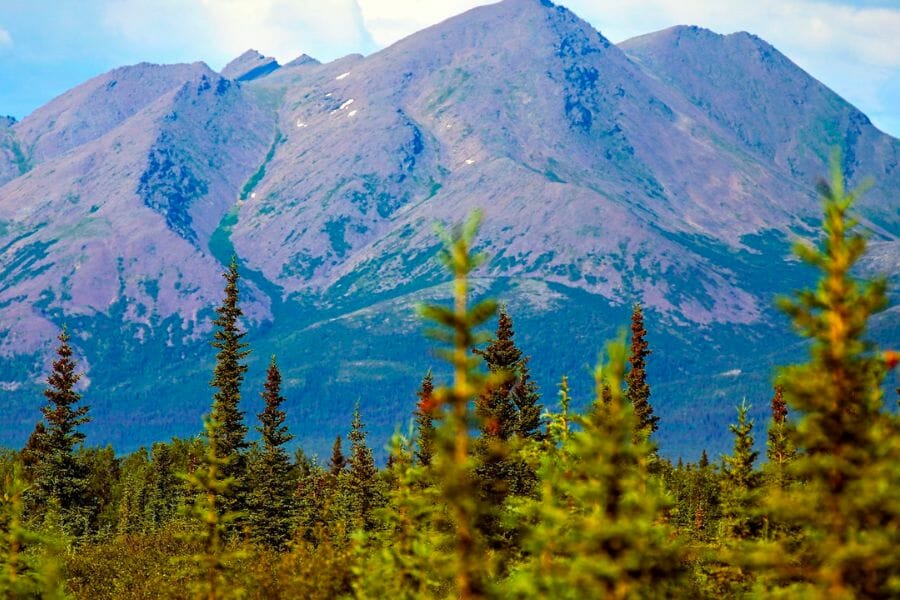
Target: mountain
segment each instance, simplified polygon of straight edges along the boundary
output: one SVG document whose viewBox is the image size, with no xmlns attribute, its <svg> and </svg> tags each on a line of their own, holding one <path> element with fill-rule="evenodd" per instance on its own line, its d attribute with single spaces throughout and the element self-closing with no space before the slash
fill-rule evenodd
<svg viewBox="0 0 900 600">
<path fill-rule="evenodd" d="M 421 300 L 448 297 L 447 279 L 434 259 L 438 241 L 430 224 L 458 220 L 478 206 L 486 210 L 481 244 L 491 257 L 474 282 L 477 292 L 496 295 L 507 304 L 548 404 L 555 399 L 555 382 L 566 372 L 583 401 L 591 394 L 585 366 L 626 321 L 632 302 L 647 308 L 654 406 L 662 419 L 662 451 L 673 456 L 725 449 L 727 425 L 743 394 L 754 404 L 757 423 L 764 423 L 773 366 L 798 358 L 803 348 L 771 305 L 773 296 L 810 283 L 810 271 L 789 257 L 792 240 L 816 235 L 819 207 L 814 185 L 833 146 L 840 146 L 852 181 L 877 180 L 858 208 L 875 247 L 868 272 L 898 273 L 899 203 L 896 194 L 900 141 L 878 131 L 864 115 L 757 37 L 680 27 L 629 40 L 616 46 L 564 7 L 536 0 L 507 0 L 451 18 L 367 57 L 353 55 L 324 64 L 304 56 L 283 66 L 250 50 L 217 74 L 204 65 L 135 65 L 96 77 L 0 132 L 0 248 L 0 386 L 6 393 L 0 443 L 22 443 L 33 425 L 54 334 L 67 323 L 87 370 L 86 396 L 93 407 L 92 439 L 125 450 L 171 436 L 193 434 L 210 400 L 210 311 L 221 294 L 223 264 L 236 254 L 244 276 L 244 304 L 253 352 L 245 396 L 249 416 L 258 410 L 258 388 L 269 354 L 278 353 L 291 403 L 289 423 L 305 447 L 324 451 L 335 434 L 345 430 L 353 403 L 359 400 L 377 446 L 409 415 L 418 378 L 434 364 L 413 308 Z M 880 340 L 896 339 L 900 326 L 895 303 L 872 332 Z"/>
<path fill-rule="evenodd" d="M 223 69 L 221 73 L 224 77 L 238 81 L 248 81 L 266 76 L 281 67 L 273 57 L 265 57 L 255 50 L 250 49 L 227 64 Z"/>
</svg>

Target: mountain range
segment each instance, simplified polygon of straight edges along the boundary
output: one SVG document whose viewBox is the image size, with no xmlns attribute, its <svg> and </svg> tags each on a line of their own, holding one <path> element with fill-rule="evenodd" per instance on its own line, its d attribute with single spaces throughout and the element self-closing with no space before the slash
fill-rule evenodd
<svg viewBox="0 0 900 600">
<path fill-rule="evenodd" d="M 283 65 L 250 49 L 217 73 L 203 63 L 124 66 L 87 81 L 18 121 L 0 119 L 0 444 L 22 444 L 33 426 L 56 334 L 66 324 L 85 372 L 85 399 L 93 408 L 88 440 L 125 451 L 176 435 L 195 434 L 210 401 L 212 309 L 221 298 L 223 265 L 236 255 L 243 277 L 242 297 L 253 355 L 244 397 L 249 418 L 258 411 L 260 382 L 270 355 L 277 354 L 285 376 L 289 423 L 303 447 L 322 452 L 348 425 L 353 404 L 359 402 L 377 448 L 397 426 L 406 429 L 418 380 L 431 367 L 442 373 L 413 309 L 418 302 L 448 297 L 447 277 L 437 262 L 433 222 L 457 222 L 478 207 L 486 213 L 479 246 L 491 256 L 474 281 L 476 291 L 505 302 L 549 406 L 555 404 L 556 382 L 566 372 L 583 403 L 591 396 L 588 366 L 640 301 L 646 310 L 652 354 L 649 369 L 662 452 L 674 457 L 726 450 L 734 406 L 747 396 L 759 426 L 765 423 L 774 365 L 802 359 L 805 348 L 773 306 L 773 297 L 810 284 L 812 273 L 790 256 L 793 241 L 817 237 L 820 207 L 814 188 L 836 146 L 851 184 L 875 181 L 856 208 L 872 245 L 862 274 L 900 274 L 900 141 L 876 129 L 866 116 L 758 37 L 743 32 L 726 35 L 683 25 L 614 44 L 564 7 L 540 0 L 506 0 L 453 17 L 369 56 L 351 55 L 325 64 L 305 55 Z M 873 325 L 872 336 L 884 342 L 899 339 L 900 313 L 896 297 Z"/>
</svg>

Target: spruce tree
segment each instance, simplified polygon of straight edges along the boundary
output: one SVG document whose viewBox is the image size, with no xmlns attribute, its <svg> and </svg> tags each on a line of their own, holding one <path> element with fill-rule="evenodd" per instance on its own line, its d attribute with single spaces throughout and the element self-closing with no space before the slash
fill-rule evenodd
<svg viewBox="0 0 900 600">
<path fill-rule="evenodd" d="M 748 416 L 748 406 L 743 402 L 738 408 L 738 422 L 729 426 L 734 438 L 734 447 L 731 455 L 724 457 L 724 466 L 722 470 L 723 534 L 728 540 L 746 540 L 759 534 L 760 528 L 758 509 L 760 480 L 759 474 L 753 467 L 758 454 L 754 449 L 753 422 Z"/>
<path fill-rule="evenodd" d="M 9 599 L 30 598 L 62 599 L 67 598 L 56 555 L 60 553 L 60 543 L 45 534 L 41 535 L 29 528 L 24 498 L 28 489 L 22 464 L 17 461 L 12 465 L 12 469 L 0 483 L 0 597 Z"/>
<path fill-rule="evenodd" d="M 484 255 L 471 251 L 482 213 L 476 211 L 465 223 L 440 232 L 445 245 L 440 257 L 453 276 L 453 306 L 429 305 L 421 307 L 421 315 L 438 326 L 428 332 L 430 336 L 448 346 L 438 351 L 453 367 L 453 384 L 449 387 L 437 387 L 434 392 L 440 423 L 436 430 L 436 441 L 431 474 L 445 503 L 451 535 L 447 542 L 454 550 L 446 574 L 452 580 L 452 590 L 447 593 L 463 600 L 483 599 L 488 592 L 491 557 L 475 525 L 487 509 L 479 494 L 474 475 L 470 430 L 473 425 L 485 428 L 469 407 L 476 398 L 483 399 L 490 383 L 496 384 L 498 377 L 492 382 L 479 367 L 483 362 L 471 350 L 485 337 L 474 330 L 495 315 L 497 304 L 488 300 L 469 307 L 469 276 L 484 260 Z"/>
<path fill-rule="evenodd" d="M 416 442 L 415 457 L 419 464 L 425 466 L 430 465 L 434 452 L 434 443 L 435 431 L 433 411 L 435 407 L 433 379 L 430 369 L 423 379 L 419 390 L 417 394 L 418 400 L 414 414 L 415 418 Z"/>
<path fill-rule="evenodd" d="M 350 501 L 350 506 L 355 526 L 370 530 L 375 524 L 373 510 L 382 505 L 384 500 L 372 452 L 366 442 L 366 434 L 359 407 L 357 402 L 354 412 L 351 430 L 348 436 L 351 443 L 351 450 L 346 477 L 346 488 L 345 492 Z"/>
<path fill-rule="evenodd" d="M 244 452 L 248 446 L 246 439 L 248 429 L 244 421 L 244 414 L 240 409 L 241 387 L 247 368 L 244 360 L 250 354 L 246 344 L 242 340 L 247 333 L 240 330 L 239 319 L 244 315 L 239 305 L 238 272 L 236 257 L 233 257 L 228 269 L 223 275 L 226 281 L 224 301 L 216 308 L 217 318 L 212 322 L 216 328 L 212 345 L 218 350 L 215 368 L 211 386 L 215 388 L 212 417 L 220 425 L 214 429 L 218 437 L 215 441 L 216 452 L 227 461 L 223 467 L 226 476 L 235 478 L 235 494 L 229 501 L 239 503 L 242 481 L 246 468 Z"/>
<path fill-rule="evenodd" d="M 329 472 L 333 478 L 337 478 L 346 469 L 347 461 L 343 453 L 342 446 L 342 440 L 340 435 L 336 436 L 336 437 L 332 447 L 332 453 L 329 462 Z"/>
<path fill-rule="evenodd" d="M 511 391 L 514 404 L 517 412 L 514 433 L 521 439 L 541 439 L 541 434 L 543 406 L 540 401 L 541 397 L 537 385 L 531 378 L 529 366 L 530 357 L 525 356 L 520 360 L 518 376 Z"/>
<path fill-rule="evenodd" d="M 658 429 L 658 417 L 653 414 L 653 409 L 650 403 L 650 388 L 647 382 L 646 365 L 646 359 L 651 353 L 646 337 L 647 332 L 645 328 L 642 308 L 640 304 L 636 304 L 633 309 L 631 319 L 631 349 L 629 358 L 630 368 L 625 378 L 627 386 L 626 397 L 633 407 L 637 418 L 638 430 L 648 437 Z"/>
<path fill-rule="evenodd" d="M 33 479 L 33 470 L 47 451 L 45 444 L 46 440 L 46 428 L 43 420 L 39 420 L 36 424 L 34 429 L 27 440 L 25 445 L 21 451 L 20 455 L 25 475 L 27 479 Z"/>
<path fill-rule="evenodd" d="M 157 529 L 167 522 L 175 515 L 177 507 L 183 496 L 183 486 L 177 476 L 176 459 L 172 445 L 165 443 L 155 443 L 151 450 L 151 459 L 148 470 L 149 498 L 146 505 L 145 514 L 145 520 L 152 529 Z"/>
<path fill-rule="evenodd" d="M 284 424 L 287 415 L 281 408 L 285 400 L 281 393 L 281 377 L 274 355 L 267 370 L 267 376 L 261 396 L 264 402 L 264 409 L 258 416 L 260 424 L 257 428 L 261 435 L 262 447 L 251 467 L 250 486 L 248 493 L 248 521 L 254 538 L 258 542 L 276 549 L 282 549 L 290 538 L 295 509 L 292 493 L 295 486 L 289 455 L 283 446 L 293 438 Z"/>
<path fill-rule="evenodd" d="M 500 374 L 503 378 L 501 383 L 488 389 L 476 402 L 476 409 L 480 424 L 482 439 L 487 442 L 491 440 L 507 440 L 516 431 L 516 409 L 512 396 L 512 392 L 522 357 L 521 351 L 516 345 L 513 339 L 514 334 L 511 319 L 505 309 L 500 307 L 496 336 L 484 350 L 475 350 L 484 360 L 490 372 Z M 486 446 L 483 451 L 489 451 Z"/>
<path fill-rule="evenodd" d="M 502 511 L 509 495 L 526 495 L 532 493 L 536 479 L 534 471 L 514 453 L 523 440 L 536 438 L 539 434 L 541 406 L 536 384 L 530 379 L 526 358 L 515 342 L 512 318 L 502 306 L 499 311 L 496 334 L 486 348 L 474 351 L 483 358 L 488 369 L 499 382 L 487 389 L 476 402 L 476 411 L 479 418 L 481 434 L 474 447 L 480 463 L 476 472 L 485 504 L 495 509 L 484 514 L 478 524 L 491 546 L 497 549 L 508 548 L 514 544 L 516 533 L 504 525 Z"/>
<path fill-rule="evenodd" d="M 779 301 L 801 335 L 811 341 L 808 361 L 781 369 L 778 380 L 784 388 L 784 399 L 798 418 L 796 426 L 789 429 L 789 438 L 798 452 L 789 472 L 801 483 L 781 493 L 769 493 L 769 512 L 797 534 L 780 540 L 779 560 L 769 563 L 765 581 L 794 596 L 894 598 L 900 590 L 897 572 L 900 556 L 900 427 L 897 416 L 883 410 L 882 385 L 886 372 L 885 360 L 865 338 L 868 319 L 887 305 L 885 280 L 862 283 L 850 275 L 866 248 L 866 238 L 852 230 L 856 222 L 849 213 L 861 190 L 847 190 L 837 154 L 832 161 L 830 181 L 819 184 L 824 207 L 824 232 L 819 249 L 802 243 L 795 246 L 798 256 L 821 272 L 818 286 Z"/>
<path fill-rule="evenodd" d="M 446 597 L 446 587 L 436 574 L 447 571 L 447 553 L 437 545 L 440 539 L 434 532 L 438 519 L 436 514 L 441 504 L 437 488 L 426 484 L 428 466 L 413 458 L 412 443 L 397 433 L 391 440 L 390 454 L 395 457 L 392 468 L 395 482 L 390 491 L 388 501 L 378 515 L 380 528 L 362 535 L 357 534 L 354 588 L 357 598 L 388 598 L 402 600 Z"/>
<path fill-rule="evenodd" d="M 527 531 L 523 546 L 527 558 L 514 571 L 505 586 L 512 598 L 619 598 L 674 597 L 686 594 L 681 586 L 684 569 L 680 547 L 661 520 L 665 506 L 664 494 L 648 471 L 653 448 L 644 436 L 634 436 L 636 417 L 631 404 L 623 400 L 622 388 L 625 360 L 624 340 L 608 345 L 609 362 L 598 369 L 597 378 L 607 385 L 597 385 L 598 395 L 605 386 L 611 392 L 608 403 L 596 398 L 594 408 L 578 422 L 578 429 L 568 433 L 566 443 L 549 446 L 540 461 L 541 497 L 526 504 L 522 510 L 533 525 Z M 551 418 L 551 432 L 566 431 L 558 424 L 559 418 Z"/>
<path fill-rule="evenodd" d="M 570 406 L 571 402 L 570 390 L 567 376 L 563 374 L 559 387 L 559 394 L 560 412 L 550 415 L 548 426 L 548 433 L 549 441 L 555 445 L 563 445 L 567 443 L 570 434 L 571 424 Z"/>
<path fill-rule="evenodd" d="M 58 338 L 57 359 L 52 365 L 52 371 L 47 380 L 48 388 L 43 392 L 48 401 L 41 409 L 44 420 L 37 425 L 29 444 L 29 459 L 35 462 L 31 469 L 33 481 L 32 503 L 40 513 L 50 502 L 61 511 L 64 524 L 75 533 L 83 533 L 87 517 L 84 509 L 86 505 L 87 472 L 84 465 L 78 460 L 75 451 L 83 443 L 85 435 L 78 429 L 90 420 L 88 416 L 89 406 L 79 405 L 82 396 L 74 389 L 82 374 L 76 373 L 77 365 L 73 358 L 67 331 L 63 329 Z"/>
<path fill-rule="evenodd" d="M 193 501 L 183 507 L 184 514 L 195 527 L 184 535 L 186 540 L 195 543 L 199 549 L 189 559 L 192 569 L 192 584 L 196 597 L 213 600 L 240 596 L 242 591 L 229 575 L 231 561 L 240 557 L 240 553 L 232 552 L 227 549 L 225 536 L 229 525 L 239 518 L 240 514 L 227 509 L 227 499 L 234 491 L 234 478 L 223 475 L 231 457 L 222 454 L 217 447 L 218 440 L 224 439 L 219 429 L 223 426 L 213 417 L 208 417 L 204 423 L 208 444 L 199 466 L 193 472 L 180 474 L 195 495 Z"/>
<path fill-rule="evenodd" d="M 788 412 L 782 386 L 776 384 L 771 404 L 771 419 L 769 424 L 767 444 L 767 461 L 766 470 L 769 483 L 779 489 L 783 489 L 789 482 L 787 475 L 787 469 L 797 454 L 789 438 L 789 424 L 787 420 Z"/>
</svg>

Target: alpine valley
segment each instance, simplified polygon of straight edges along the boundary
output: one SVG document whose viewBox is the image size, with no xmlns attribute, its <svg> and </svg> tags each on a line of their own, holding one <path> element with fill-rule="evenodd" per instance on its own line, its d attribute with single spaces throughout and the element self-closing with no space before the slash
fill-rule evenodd
<svg viewBox="0 0 900 600">
<path fill-rule="evenodd" d="M 304 448 L 324 454 L 336 434 L 344 432 L 358 400 L 376 449 L 398 428 L 407 429 L 419 380 L 432 365 L 438 380 L 444 376 L 414 308 L 424 300 L 450 298 L 447 278 L 436 259 L 435 222 L 458 222 L 479 206 L 485 213 L 480 242 L 490 258 L 474 280 L 479 295 L 493 295 L 506 305 L 547 405 L 554 405 L 559 377 L 568 373 L 575 398 L 592 397 L 590 367 L 604 343 L 626 325 L 633 303 L 643 303 L 651 349 L 648 370 L 662 453 L 693 460 L 704 447 L 715 456 L 728 445 L 727 426 L 745 396 L 758 423 L 766 423 L 774 366 L 803 359 L 805 350 L 772 300 L 812 282 L 811 273 L 790 254 L 795 239 L 815 239 L 821 212 L 815 186 L 836 146 L 851 182 L 875 181 L 857 207 L 871 240 L 864 273 L 892 276 L 891 307 L 876 319 L 870 336 L 881 342 L 900 340 L 900 196 L 900 141 L 877 130 L 866 116 L 762 40 L 748 33 L 721 35 L 694 27 L 674 27 L 615 45 L 567 9 L 543 0 L 506 0 L 456 16 L 367 57 L 353 55 L 325 64 L 305 55 L 284 65 L 250 50 L 216 73 L 203 63 L 125 66 L 89 80 L 18 121 L 0 118 L 0 444 L 21 447 L 34 425 L 56 334 L 66 324 L 85 374 L 83 391 L 93 419 L 85 429 L 90 444 L 112 443 L 118 452 L 198 431 L 211 399 L 211 319 L 224 285 L 221 273 L 234 254 L 239 262 L 251 364 L 244 388 L 244 408 L 251 417 L 261 408 L 259 393 L 270 355 L 276 354 L 284 376 L 288 425 Z"/>
</svg>

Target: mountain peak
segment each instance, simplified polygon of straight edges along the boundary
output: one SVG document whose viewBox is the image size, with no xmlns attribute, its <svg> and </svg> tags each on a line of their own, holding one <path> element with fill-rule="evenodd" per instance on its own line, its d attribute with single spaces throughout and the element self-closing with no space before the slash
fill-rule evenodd
<svg viewBox="0 0 900 600">
<path fill-rule="evenodd" d="M 249 49 L 236 58 L 231 61 L 222 69 L 221 74 L 226 78 L 238 81 L 247 81 L 260 78 L 278 69 L 280 66 L 274 58 L 265 56 L 254 49 Z"/>
<path fill-rule="evenodd" d="M 311 65 L 317 65 L 321 64 L 321 62 L 305 53 L 304 53 L 299 56 L 285 64 L 284 67 L 293 67 Z"/>
</svg>

